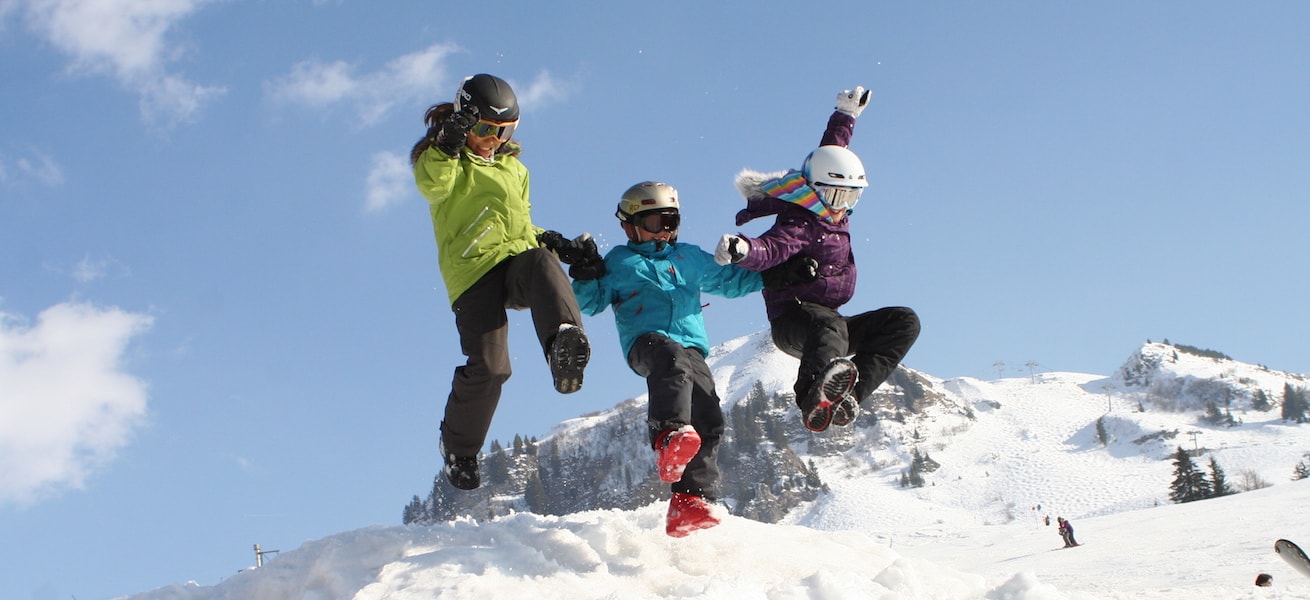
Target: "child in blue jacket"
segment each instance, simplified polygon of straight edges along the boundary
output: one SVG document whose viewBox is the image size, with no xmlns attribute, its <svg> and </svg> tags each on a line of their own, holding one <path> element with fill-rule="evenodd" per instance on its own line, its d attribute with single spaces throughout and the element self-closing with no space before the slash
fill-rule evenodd
<svg viewBox="0 0 1310 600">
<path fill-rule="evenodd" d="M 612 249 L 602 260 L 592 239 L 566 240 L 557 232 L 546 232 L 540 240 L 567 264 L 581 312 L 594 316 L 612 306 L 624 356 L 631 370 L 647 379 L 649 440 L 657 454 L 657 468 L 662 481 L 673 484 L 666 529 L 669 536 L 680 537 L 720 523 L 710 504 L 718 477 L 716 453 L 725 422 L 711 371 L 704 361 L 710 350 L 701 309 L 701 292 L 734 298 L 760 291 L 764 285 L 760 274 L 737 266 L 716 264 L 713 255 L 692 244 L 676 241 L 680 220 L 677 190 L 667 184 L 649 181 L 635 184 L 622 195 L 616 215 L 629 241 Z"/>
</svg>

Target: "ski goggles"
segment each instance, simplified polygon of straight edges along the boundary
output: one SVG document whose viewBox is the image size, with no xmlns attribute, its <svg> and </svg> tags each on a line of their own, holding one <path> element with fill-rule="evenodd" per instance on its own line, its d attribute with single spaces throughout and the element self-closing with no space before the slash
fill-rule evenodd
<svg viewBox="0 0 1310 600">
<path fill-rule="evenodd" d="M 664 211 L 660 212 L 650 212 L 640 213 L 631 217 L 630 221 L 633 225 L 653 234 L 665 231 L 677 231 L 680 224 L 680 213 L 672 211 Z"/>
<path fill-rule="evenodd" d="M 494 136 L 503 142 L 509 140 L 512 136 L 517 126 L 518 120 L 505 123 L 496 123 L 483 120 L 479 120 L 470 130 L 470 134 L 480 137 Z"/>
<path fill-rule="evenodd" d="M 811 184 L 821 198 L 829 207 L 838 210 L 848 210 L 853 208 L 857 203 L 862 193 L 864 188 L 858 187 L 837 186 L 822 184 Z"/>
</svg>

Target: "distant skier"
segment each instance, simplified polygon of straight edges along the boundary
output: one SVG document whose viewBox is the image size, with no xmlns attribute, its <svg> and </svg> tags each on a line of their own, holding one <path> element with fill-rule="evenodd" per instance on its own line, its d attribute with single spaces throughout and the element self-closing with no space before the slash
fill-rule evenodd
<svg viewBox="0 0 1310 600">
<path fill-rule="evenodd" d="M 647 380 L 649 442 L 656 453 L 657 473 L 672 489 L 665 533 L 679 538 L 721 522 L 711 504 L 718 477 L 716 454 L 725 423 L 712 374 L 705 361 L 710 350 L 701 310 L 701 292 L 732 298 L 758 292 L 763 284 L 761 275 L 738 267 L 717 265 L 711 254 L 692 244 L 679 242 L 680 210 L 677 190 L 667 184 L 647 181 L 632 186 L 622 194 L 616 214 L 628 239 L 627 245 L 613 247 L 602 260 L 594 241 L 588 237 L 571 240 L 556 232 L 543 233 L 542 242 L 567 263 L 581 311 L 595 316 L 610 307 L 613 311 L 623 353 L 629 368 Z"/>
<path fill-rule="evenodd" d="M 801 169 L 767 174 L 746 170 L 739 174 L 736 183 L 748 206 L 737 214 L 737 226 L 767 215 L 777 215 L 772 227 L 758 238 L 729 234 L 722 236 L 714 255 L 719 264 L 736 264 L 756 272 L 805 260 L 817 261 L 817 273 L 810 278 L 799 277 L 788 286 L 763 292 L 774 345 L 800 361 L 794 392 L 804 426 L 813 431 L 825 431 L 830 425 L 845 426 L 855 421 L 859 408 L 900 363 L 921 332 L 918 315 L 907 307 L 888 307 L 848 317 L 837 311 L 853 297 L 856 283 L 856 265 L 850 241 L 849 217 L 868 181 L 861 160 L 848 148 L 856 119 L 868 103 L 870 92 L 859 87 L 839 93 L 820 146 L 807 156 Z"/>
<path fill-rule="evenodd" d="M 1066 519 L 1062 517 L 1057 517 L 1058 527 L 1058 531 L 1064 542 L 1064 547 L 1066 548 L 1078 546 L 1079 544 L 1075 541 L 1073 528 L 1070 522 Z"/>
<path fill-rule="evenodd" d="M 440 265 L 466 364 L 456 368 L 439 433 L 444 475 L 457 489 L 472 490 L 481 486 L 476 456 L 484 443 L 505 382 L 511 375 L 506 309 L 530 309 L 537 339 L 549 364 L 557 392 L 570 393 L 579 389 L 590 352 L 575 298 L 555 255 L 539 247 L 537 236 L 543 231 L 532 223 L 529 212 L 529 174 L 518 158 L 520 145 L 510 140 L 520 118 L 517 97 L 507 82 L 490 74 L 477 74 L 462 81 L 454 101 L 431 105 L 424 117 L 429 130 L 410 151 L 416 186 L 429 203 Z"/>
</svg>

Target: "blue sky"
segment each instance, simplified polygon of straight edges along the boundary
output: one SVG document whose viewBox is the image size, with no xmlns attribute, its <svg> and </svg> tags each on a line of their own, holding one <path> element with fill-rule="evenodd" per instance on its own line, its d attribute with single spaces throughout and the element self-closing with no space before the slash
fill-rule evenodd
<svg viewBox="0 0 1310 600">
<path fill-rule="evenodd" d="M 925 328 L 906 365 L 939 377 L 1015 375 L 1034 361 L 1040 370 L 1110 374 L 1146 339 L 1171 339 L 1286 371 L 1310 372 L 1303 241 L 1310 196 L 1310 5 L 1303 3 L 835 2 L 818 9 L 783 2 L 535 3 L 436 6 L 431 2 L 128 0 L 0 0 L 0 477 L 0 592 L 14 598 L 105 598 L 192 579 L 210 585 L 253 562 L 252 545 L 288 550 L 307 540 L 372 524 L 396 524 L 410 495 L 426 493 L 437 468 L 436 426 L 459 354 L 424 203 L 413 187 L 405 159 L 429 104 L 450 99 L 462 76 L 489 71 L 514 83 L 525 114 L 517 133 L 533 183 L 534 222 L 573 235 L 588 230 L 606 246 L 623 241 L 613 211 L 619 193 L 638 180 L 664 180 L 682 192 L 685 240 L 708 247 L 732 226 L 741 201 L 732 184 L 736 172 L 795 168 L 819 138 L 837 91 L 860 84 L 875 91 L 850 147 L 862 156 L 872 181 L 852 221 L 861 282 L 848 312 L 905 304 L 919 311 Z M 511 318 L 514 369 L 490 436 L 544 435 L 553 424 L 645 392 L 620 359 L 611 314 L 586 321 L 596 353 L 581 393 L 556 395 L 521 313 Z M 767 328 L 761 300 L 706 298 L 710 337 L 720 342 Z"/>
</svg>

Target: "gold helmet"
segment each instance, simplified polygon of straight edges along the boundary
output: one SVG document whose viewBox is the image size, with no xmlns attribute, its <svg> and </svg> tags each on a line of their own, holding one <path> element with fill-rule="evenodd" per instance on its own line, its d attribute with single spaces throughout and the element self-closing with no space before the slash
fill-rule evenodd
<svg viewBox="0 0 1310 600">
<path fill-rule="evenodd" d="M 677 189 L 664 183 L 659 182 L 645 181 L 634 185 L 624 192 L 618 205 L 616 217 L 625 222 L 631 222 L 633 217 L 639 213 L 656 210 L 677 212 L 679 208 Z"/>
<path fill-rule="evenodd" d="M 618 205 L 616 217 L 625 224 L 630 225 L 632 229 L 626 229 L 630 240 L 635 242 L 639 240 L 638 228 L 654 235 L 668 230 L 673 234 L 671 239 L 676 239 L 680 221 L 678 194 L 676 189 L 664 183 L 647 181 L 634 185 L 624 192 Z"/>
</svg>

